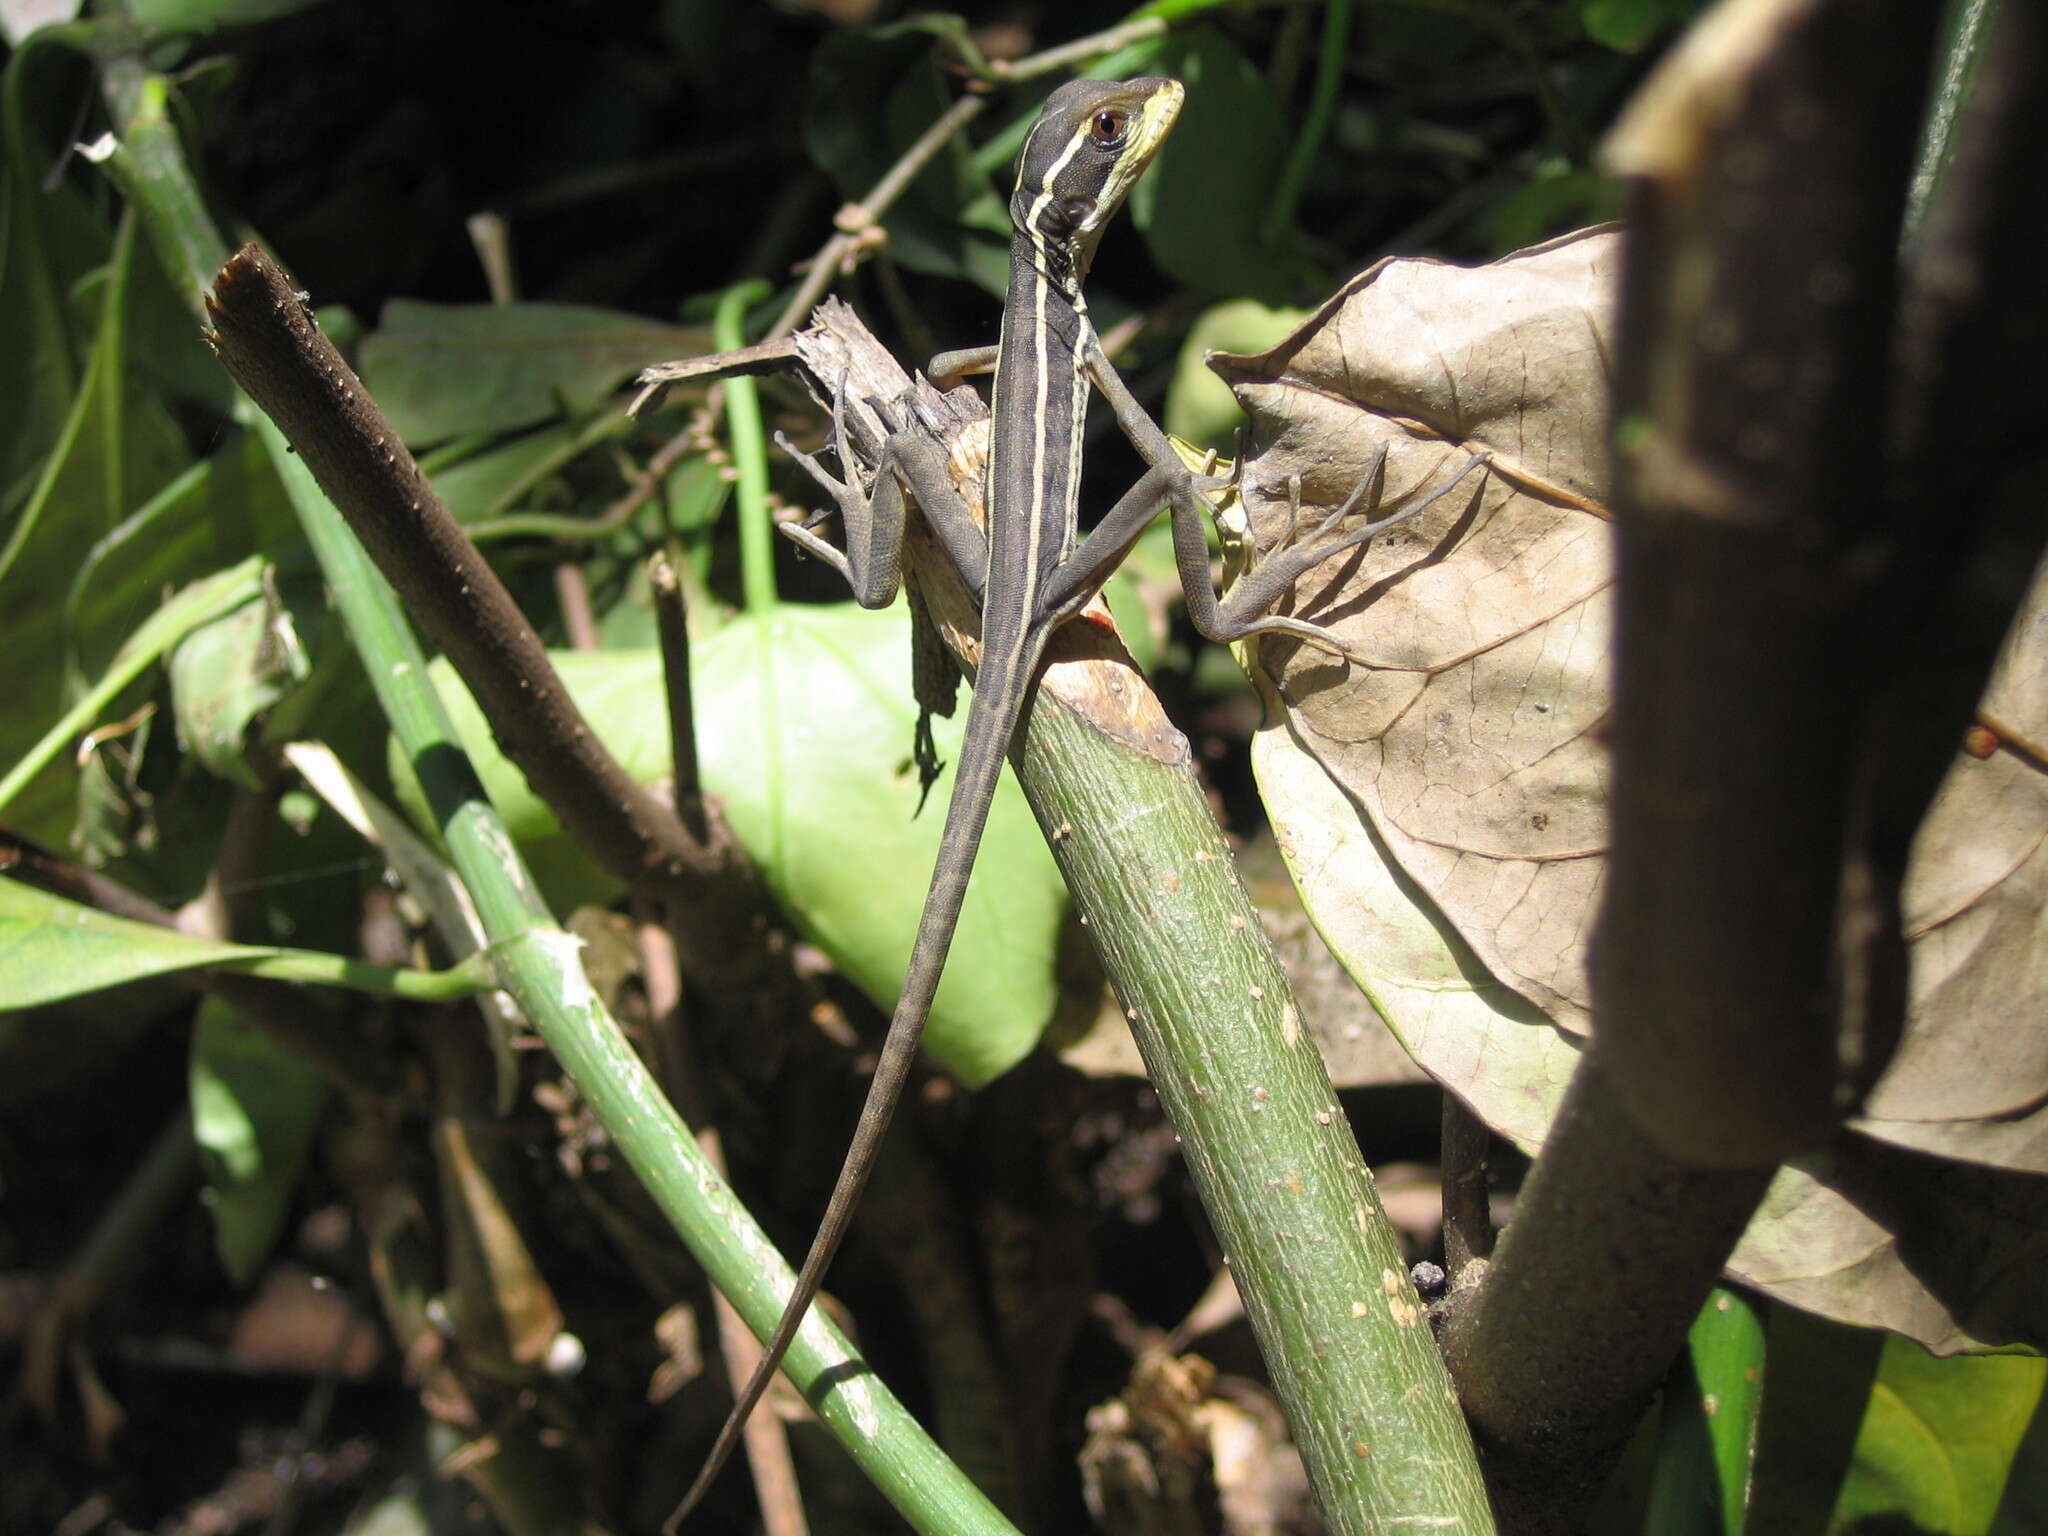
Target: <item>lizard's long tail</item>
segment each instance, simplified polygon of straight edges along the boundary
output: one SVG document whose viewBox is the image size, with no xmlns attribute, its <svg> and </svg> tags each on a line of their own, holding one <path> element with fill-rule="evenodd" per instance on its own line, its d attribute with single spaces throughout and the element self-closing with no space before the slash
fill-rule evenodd
<svg viewBox="0 0 2048 1536">
<path fill-rule="evenodd" d="M 1027 634 L 1017 646 L 988 645 L 975 684 L 937 859 L 903 986 L 850 1146 L 821 1222 L 780 1320 L 690 1489 L 663 1529 L 671 1534 L 697 1504 L 739 1443 L 746 1423 L 800 1327 L 845 1236 L 907 1081 L 945 964 L 1003 764 L 1020 718 L 1033 694 L 1032 678 L 1043 651 L 1043 636 Z"/>
</svg>

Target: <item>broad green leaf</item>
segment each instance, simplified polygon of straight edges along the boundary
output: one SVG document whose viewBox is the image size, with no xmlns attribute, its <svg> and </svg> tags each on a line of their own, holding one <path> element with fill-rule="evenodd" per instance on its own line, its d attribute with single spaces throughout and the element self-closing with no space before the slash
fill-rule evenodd
<svg viewBox="0 0 2048 1536">
<path fill-rule="evenodd" d="M 1910 1522 L 1913 1529 L 1943 1536 L 1981 1536 L 1992 1529 L 2014 1457 L 2040 1403 L 2048 1360 L 2007 1356 L 1935 1358 L 1905 1339 L 1888 1340 L 1830 1530 L 1848 1531 L 1878 1517 Z"/>
<path fill-rule="evenodd" d="M 704 781 L 785 911 L 886 1012 L 900 990 L 941 829 L 945 779 L 921 817 L 910 747 L 915 716 L 910 687 L 908 618 L 902 607 L 875 615 L 850 606 L 778 608 L 767 620 L 739 620 L 693 650 L 693 678 Z M 965 1083 L 979 1087 L 1023 1057 L 1049 1022 L 1057 1000 L 1054 958 L 1066 904 L 1064 888 L 1021 794 L 1006 773 L 925 1040 L 932 1055 Z M 478 711 L 443 662 L 435 672 L 464 745 L 554 905 L 599 898 L 614 890 L 568 845 L 555 820 L 498 751 Z M 668 771 L 668 751 L 658 656 L 642 653 L 558 653 L 554 661 L 580 706 L 629 771 L 644 782 Z M 426 826 L 417 781 L 396 757 L 391 772 L 402 803 Z M 936 724 L 943 756 L 956 752 L 964 713 Z"/>
<path fill-rule="evenodd" d="M 1162 70 L 1187 84 L 1187 99 L 1178 125 L 1131 199 L 1133 217 L 1160 267 L 1181 283 L 1219 295 L 1242 295 L 1277 303 L 1287 298 L 1302 270 L 1293 252 L 1264 245 L 1259 220 L 1242 212 L 1264 208 L 1280 174 L 1287 147 L 1286 121 L 1259 71 L 1231 41 L 1209 28 L 1199 27 L 1170 40 L 1161 60 Z"/>
<path fill-rule="evenodd" d="M 848 605 L 826 610 L 782 608 L 761 623 L 735 623 L 703 649 L 704 665 L 695 672 L 706 780 L 783 905 L 846 974 L 886 1013 L 897 1000 L 936 854 L 951 772 L 936 785 L 923 816 L 908 752 L 916 713 L 910 691 L 907 609 L 872 615 Z M 979 1087 L 1007 1070 L 1034 1047 L 1058 1005 L 1055 959 L 1068 896 L 1035 819 L 1006 769 L 924 1041 L 930 1054 L 969 1087 Z M 939 739 L 948 763 L 957 755 L 963 708 Z"/>
<path fill-rule="evenodd" d="M 442 305 L 396 298 L 385 305 L 379 329 L 363 341 L 360 366 L 364 381 L 403 440 L 417 447 L 464 434 L 506 432 L 551 420 L 588 414 L 604 397 L 644 366 L 706 350 L 704 333 L 619 311 L 569 304 Z"/>
<path fill-rule="evenodd" d="M 207 344 L 188 297 L 165 276 L 155 246 L 147 241 L 133 272 L 129 300 L 130 364 L 151 393 L 162 399 L 178 401 L 205 419 L 223 419 L 231 415 L 237 391 Z M 97 303 L 96 287 L 104 274 L 97 274 L 74 290 L 74 303 Z"/>
<path fill-rule="evenodd" d="M 273 953 L 235 944 L 196 938 L 171 930 L 116 918 L 0 877 L 0 1009 L 27 1008 L 143 979 Z"/>
<path fill-rule="evenodd" d="M 436 1002 L 471 995 L 495 985 L 483 956 L 441 972 L 395 970 L 333 955 L 268 946 L 243 945 L 195 938 L 170 929 L 118 918 L 62 899 L 8 878 L 0 878 L 0 1011 L 28 1008 L 144 979 L 213 966 L 282 979 L 345 987 Z"/>
<path fill-rule="evenodd" d="M 1757 1425 L 1766 1374 L 1765 1314 L 1761 1305 L 1745 1293 L 1716 1286 L 1690 1331 L 1689 1347 L 1712 1453 L 1724 1531 L 1739 1536 L 1743 1526 L 1743 1511 L 1755 1453 Z"/>
<path fill-rule="evenodd" d="M 1620 217 L 1622 210 L 1622 184 L 1594 170 L 1573 166 L 1559 157 L 1545 161 L 1525 181 L 1490 206 L 1483 216 L 1486 242 L 1493 249 L 1505 252 L 1528 246 L 1570 230 Z"/>
<path fill-rule="evenodd" d="M 2048 1411 L 2038 1402 L 2033 1418 L 2014 1455 L 1996 1517 L 1991 1528 L 1991 1536 L 2037 1536 L 2048 1529 Z"/>
<path fill-rule="evenodd" d="M 201 1152 L 215 1225 L 216 1249 L 226 1273 L 239 1284 L 249 1282 L 276 1244 L 328 1093 L 322 1079 L 299 1057 L 275 1044 L 269 1035 L 216 998 L 207 997 L 198 1010 L 191 1047 L 189 1073 L 194 1135 Z"/>
<path fill-rule="evenodd" d="M 1214 305 L 1197 317 L 1181 347 L 1167 393 L 1163 417 L 1165 430 L 1198 447 L 1213 449 L 1226 457 L 1235 453 L 1235 434 L 1247 421 L 1228 385 L 1207 366 L 1208 354 L 1219 351 L 1243 353 L 1262 352 L 1278 343 L 1308 319 L 1308 311 L 1292 308 L 1275 308 L 1248 298 Z"/>
<path fill-rule="evenodd" d="M 680 461 L 670 473 L 665 488 L 669 527 L 682 534 L 700 533 L 716 524 L 732 494 L 734 484 L 721 467 L 703 455 L 692 455 Z"/>
<path fill-rule="evenodd" d="M 487 447 L 431 472 L 432 483 L 457 520 L 467 525 L 504 514 L 583 448 L 583 434 L 571 423 L 559 423 Z"/>
<path fill-rule="evenodd" d="M 1740 1293 L 1716 1286 L 1689 1331 L 1689 1349 L 1668 1380 L 1658 1418 L 1658 1445 L 1642 1528 L 1664 1536 L 1742 1536 L 1756 1441 L 1757 1416 L 1764 1384 L 1765 1329 L 1758 1305 Z"/>
</svg>

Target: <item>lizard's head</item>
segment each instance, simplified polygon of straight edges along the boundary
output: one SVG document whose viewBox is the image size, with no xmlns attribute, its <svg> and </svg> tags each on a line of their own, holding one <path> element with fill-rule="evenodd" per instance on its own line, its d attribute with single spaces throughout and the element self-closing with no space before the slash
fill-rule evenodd
<svg viewBox="0 0 2048 1536">
<path fill-rule="evenodd" d="M 1030 130 L 1019 158 L 1017 187 L 1011 202 L 1011 221 L 1036 250 L 1039 265 L 1057 281 L 1078 290 L 1103 230 L 1175 124 L 1185 95 L 1180 81 L 1145 76 L 1127 81 L 1076 80 L 1053 92 Z"/>
</svg>

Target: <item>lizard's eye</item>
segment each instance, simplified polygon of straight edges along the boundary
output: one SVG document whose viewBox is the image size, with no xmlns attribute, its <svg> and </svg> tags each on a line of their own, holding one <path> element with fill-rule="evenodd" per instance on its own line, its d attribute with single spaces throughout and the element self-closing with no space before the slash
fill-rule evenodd
<svg viewBox="0 0 2048 1536">
<path fill-rule="evenodd" d="M 1113 146 L 1121 140 L 1128 124 L 1128 114 L 1114 110 L 1104 110 L 1095 114 L 1090 124 L 1090 134 L 1096 144 L 1106 147 Z"/>
</svg>

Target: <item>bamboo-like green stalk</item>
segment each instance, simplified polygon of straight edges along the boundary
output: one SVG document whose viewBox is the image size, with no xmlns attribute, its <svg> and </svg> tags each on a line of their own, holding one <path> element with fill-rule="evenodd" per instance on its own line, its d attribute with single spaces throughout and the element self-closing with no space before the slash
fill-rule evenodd
<svg viewBox="0 0 2048 1536">
<path fill-rule="evenodd" d="M 272 423 L 258 416 L 254 423 L 291 498 L 390 725 L 415 768 L 458 872 L 475 900 L 498 975 L 579 1087 L 618 1147 L 713 1280 L 757 1331 L 771 1327 L 793 1282 L 787 1266 L 712 1168 L 583 974 L 576 940 L 553 922 L 500 818 L 483 794 L 428 677 L 424 655 L 393 593 L 303 462 Z M 858 1358 L 840 1331 L 815 1316 L 792 1347 L 785 1368 L 867 1474 L 918 1529 L 936 1533 L 1006 1532 L 1012 1529 Z M 107 62 L 106 89 L 118 140 L 102 161 L 122 191 L 141 207 L 160 258 L 190 302 L 200 303 L 228 254 L 206 216 L 165 111 L 165 83 L 133 59 Z"/>
<path fill-rule="evenodd" d="M 1470 1435 L 1360 1148 L 1185 751 L 1155 755 L 1116 741 L 1042 692 L 1027 734 L 1019 775 L 1105 964 L 1227 1258 L 1331 1532 L 1360 1533 L 1421 1529 L 1492 1532 L 1493 1518 Z"/>
<path fill-rule="evenodd" d="M 776 603 L 773 520 L 767 502 L 768 480 L 765 436 L 757 381 L 742 376 L 724 382 L 727 426 L 737 478 L 736 498 L 741 542 L 742 583 L 747 610 L 762 615 Z M 735 350 L 745 344 L 744 323 L 746 308 L 767 295 L 767 284 L 757 279 L 735 284 L 720 297 L 714 320 L 715 341 L 720 350 Z"/>
</svg>

